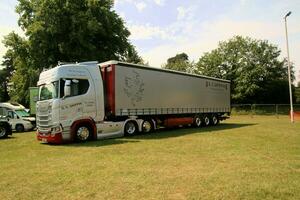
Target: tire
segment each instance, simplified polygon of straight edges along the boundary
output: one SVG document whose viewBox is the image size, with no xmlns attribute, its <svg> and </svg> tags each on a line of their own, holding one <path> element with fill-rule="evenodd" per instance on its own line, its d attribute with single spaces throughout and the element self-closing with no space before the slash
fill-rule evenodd
<svg viewBox="0 0 300 200">
<path fill-rule="evenodd" d="M 196 115 L 194 119 L 194 124 L 193 122 L 194 127 L 201 127 L 201 126 L 203 123 L 203 119 L 198 115 Z"/>
<path fill-rule="evenodd" d="M 154 128 L 152 120 L 144 120 L 142 124 L 142 132 L 144 133 L 148 133 L 152 132 Z"/>
<path fill-rule="evenodd" d="M 8 135 L 8 131 L 6 126 L 0 126 L 0 140 L 2 138 L 6 138 Z"/>
<path fill-rule="evenodd" d="M 16 132 L 24 132 L 24 126 L 21 124 L 17 124 L 15 128 L 16 130 Z"/>
<path fill-rule="evenodd" d="M 86 125 L 79 125 L 75 130 L 75 140 L 78 142 L 85 142 L 89 140 L 92 136 L 92 132 L 90 127 Z"/>
<path fill-rule="evenodd" d="M 124 128 L 124 132 L 125 136 L 132 136 L 136 134 L 138 130 L 138 129 L 137 125 L 135 121 L 129 121 L 127 122 L 126 123 Z"/>
<path fill-rule="evenodd" d="M 209 126 L 210 125 L 210 121 L 211 121 L 208 115 L 205 115 L 203 120 L 204 124 L 204 126 Z"/>
<path fill-rule="evenodd" d="M 215 125 L 219 124 L 219 120 L 217 116 L 215 115 L 213 115 L 211 119 L 211 125 L 215 126 Z"/>
</svg>

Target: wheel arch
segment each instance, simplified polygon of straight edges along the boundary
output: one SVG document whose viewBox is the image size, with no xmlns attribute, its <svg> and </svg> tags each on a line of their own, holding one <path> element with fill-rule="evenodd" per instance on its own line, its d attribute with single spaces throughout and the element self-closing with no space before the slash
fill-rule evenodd
<svg viewBox="0 0 300 200">
<path fill-rule="evenodd" d="M 83 125 L 83 124 L 87 125 L 92 129 L 93 135 L 93 139 L 97 139 L 97 129 L 95 121 L 91 118 L 81 118 L 83 119 L 78 119 L 73 122 L 71 126 L 70 133 L 71 131 L 71 138 L 74 142 L 75 138 L 75 133 L 76 129 L 79 125 Z"/>
</svg>

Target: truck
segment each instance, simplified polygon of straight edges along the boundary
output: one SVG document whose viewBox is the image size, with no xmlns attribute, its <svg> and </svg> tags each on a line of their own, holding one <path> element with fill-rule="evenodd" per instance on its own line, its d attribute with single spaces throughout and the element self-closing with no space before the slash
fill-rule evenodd
<svg viewBox="0 0 300 200">
<path fill-rule="evenodd" d="M 87 62 L 59 65 L 40 74 L 38 83 L 39 91 L 39 99 L 36 106 L 37 130 L 37 137 L 39 141 L 57 144 L 74 141 L 83 142 L 89 140 L 127 136 L 131 136 L 140 133 L 148 133 L 160 128 L 187 126 L 197 127 L 215 125 L 230 116 L 230 81 L 216 78 L 151 67 L 112 60 L 102 63 L 94 62 Z"/>
<path fill-rule="evenodd" d="M 4 116 L 8 118 L 9 118 L 9 122 L 13 130 L 20 132 L 33 130 L 36 126 L 36 120 L 35 118 L 30 116 L 30 115 L 26 110 L 24 106 L 18 103 L 12 102 L 2 102 L 4 103 L 0 103 L 0 115 Z"/>
</svg>

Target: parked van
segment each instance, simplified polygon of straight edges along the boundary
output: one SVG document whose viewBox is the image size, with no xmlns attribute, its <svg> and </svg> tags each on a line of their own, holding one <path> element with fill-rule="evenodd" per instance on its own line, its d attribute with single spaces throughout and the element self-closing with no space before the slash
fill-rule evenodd
<svg viewBox="0 0 300 200">
<path fill-rule="evenodd" d="M 9 118 L 9 122 L 13 130 L 17 130 L 15 131 L 20 132 L 31 130 L 33 130 L 36 126 L 36 121 L 34 117 L 30 117 L 30 114 L 26 111 L 25 107 L 20 104 L 16 103 L 13 103 L 7 102 L 5 103 L 0 103 L 0 115 L 5 116 L 6 116 Z"/>
</svg>

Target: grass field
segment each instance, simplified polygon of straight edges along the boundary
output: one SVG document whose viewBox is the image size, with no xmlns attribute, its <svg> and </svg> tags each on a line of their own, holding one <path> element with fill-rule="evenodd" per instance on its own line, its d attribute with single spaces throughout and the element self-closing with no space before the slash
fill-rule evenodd
<svg viewBox="0 0 300 200">
<path fill-rule="evenodd" d="M 190 128 L 160 131 L 147 135 L 141 135 L 129 138 L 121 138 L 89 142 L 84 144 L 52 145 L 42 144 L 36 141 L 34 132 L 14 134 L 10 139 L 0 140 L 0 199 L 134 199 L 300 199 L 300 123 L 291 124 L 286 116 L 278 118 L 273 116 L 263 117 L 235 116 L 216 127 L 210 127 L 198 129 Z"/>
</svg>

